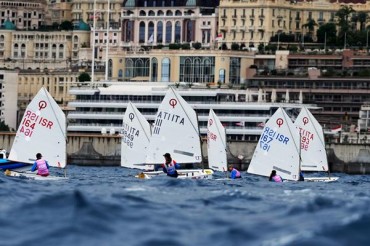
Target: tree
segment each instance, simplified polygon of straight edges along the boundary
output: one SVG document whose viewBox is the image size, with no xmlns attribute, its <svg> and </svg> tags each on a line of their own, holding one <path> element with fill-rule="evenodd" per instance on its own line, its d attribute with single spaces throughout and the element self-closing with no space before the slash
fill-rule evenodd
<svg viewBox="0 0 370 246">
<path fill-rule="evenodd" d="M 197 50 L 201 49 L 202 45 L 200 42 L 194 42 L 196 43 L 192 43 L 192 47 Z"/>
<path fill-rule="evenodd" d="M 258 45 L 258 49 L 259 53 L 263 53 L 264 51 L 265 46 L 263 45 L 265 44 L 261 43 Z"/>
<path fill-rule="evenodd" d="M 359 12 L 358 13 L 358 20 L 360 23 L 360 31 L 363 31 L 364 30 L 369 17 L 367 13 L 365 12 L 361 12 L 363 11 Z"/>
<path fill-rule="evenodd" d="M 10 131 L 10 129 L 8 125 L 6 125 L 4 121 L 0 121 L 0 131 Z"/>
<path fill-rule="evenodd" d="M 318 25 L 315 21 L 314 19 L 309 19 L 307 23 L 303 25 L 302 24 L 302 28 L 307 28 L 309 32 L 308 32 L 310 37 L 312 37 L 312 36 L 315 26 L 319 26 Z"/>
<path fill-rule="evenodd" d="M 349 18 L 351 14 L 355 12 L 355 10 L 351 7 L 346 6 L 342 6 L 342 8 L 337 11 L 336 16 L 338 17 L 338 21 L 337 24 L 340 28 L 340 35 L 338 36 L 344 36 L 344 33 L 348 32 L 350 28 L 349 22 Z"/>
<path fill-rule="evenodd" d="M 240 48 L 239 44 L 235 43 L 232 43 L 231 48 L 233 50 L 239 50 Z"/>
<path fill-rule="evenodd" d="M 73 30 L 73 23 L 69 21 L 66 20 L 64 21 L 60 24 L 60 29 L 63 30 Z"/>
<path fill-rule="evenodd" d="M 333 23 L 327 23 L 325 24 L 320 26 L 318 30 L 317 31 L 317 38 L 319 43 L 324 43 L 325 41 L 325 33 L 326 35 L 326 44 L 330 45 L 334 45 L 336 42 L 336 33 L 337 35 L 336 25 Z"/>
<path fill-rule="evenodd" d="M 89 74 L 85 72 L 83 73 L 81 73 L 78 78 L 78 81 L 81 82 L 91 81 L 91 78 Z"/>
</svg>

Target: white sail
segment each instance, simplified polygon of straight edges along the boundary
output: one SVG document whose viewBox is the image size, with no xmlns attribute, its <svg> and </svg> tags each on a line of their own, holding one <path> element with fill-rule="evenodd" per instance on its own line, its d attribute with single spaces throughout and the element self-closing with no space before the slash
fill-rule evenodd
<svg viewBox="0 0 370 246">
<path fill-rule="evenodd" d="M 299 135 L 296 127 L 282 108 L 279 108 L 266 123 L 256 148 L 247 172 L 250 173 L 269 177 L 272 170 L 276 170 L 278 175 L 280 175 L 283 179 L 294 180 L 298 180 L 299 176 Z"/>
<path fill-rule="evenodd" d="M 200 163 L 202 159 L 197 114 L 186 101 L 171 87 L 167 92 L 163 100 L 158 109 L 156 116 L 147 154 L 146 163 L 151 164 L 156 164 L 164 162 L 163 154 L 170 153 L 173 159 L 179 163 Z"/>
<path fill-rule="evenodd" d="M 208 160 L 209 168 L 213 169 L 217 171 L 227 171 L 227 164 L 226 141 L 226 134 L 225 129 L 221 123 L 219 119 L 212 109 L 211 109 L 209 113 L 207 128 L 207 138 L 208 156 Z"/>
<path fill-rule="evenodd" d="M 328 171 L 328 165 L 323 132 L 322 127 L 311 113 L 306 107 L 302 107 L 301 111 L 297 117 L 294 124 L 298 127 L 300 135 L 301 141 L 301 171 Z"/>
<path fill-rule="evenodd" d="M 43 154 L 43 159 L 47 160 L 50 166 L 65 168 L 66 164 L 66 122 L 65 115 L 58 105 L 45 88 L 41 88 L 26 109 L 17 131 L 9 156 L 9 160 L 19 162 L 32 164 L 35 161 L 37 152 Z"/>
<path fill-rule="evenodd" d="M 131 102 L 127 106 L 123 120 L 123 127 L 121 149 L 121 166 L 129 168 L 133 168 L 146 169 L 145 166 L 134 165 L 137 164 L 141 164 L 145 163 L 146 156 L 145 155 L 149 144 L 150 134 L 150 125 L 143 115 L 139 111 Z"/>
</svg>

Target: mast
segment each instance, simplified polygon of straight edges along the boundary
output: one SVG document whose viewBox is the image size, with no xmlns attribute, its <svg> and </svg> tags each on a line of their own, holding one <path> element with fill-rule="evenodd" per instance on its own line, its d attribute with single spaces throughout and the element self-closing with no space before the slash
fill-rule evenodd
<svg viewBox="0 0 370 246">
<path fill-rule="evenodd" d="M 108 0 L 107 15 L 107 25 L 106 23 L 107 27 L 106 36 L 107 36 L 106 41 L 106 59 L 105 64 L 106 62 L 105 71 L 105 81 L 108 81 L 108 58 L 109 42 L 109 32 L 110 16 L 110 0 Z"/>
<path fill-rule="evenodd" d="M 92 46 L 92 56 L 91 73 L 91 83 L 92 87 L 94 86 L 94 82 L 95 80 L 94 76 L 95 58 L 95 42 L 96 24 L 96 0 L 94 0 L 93 9 L 93 29 Z"/>
</svg>

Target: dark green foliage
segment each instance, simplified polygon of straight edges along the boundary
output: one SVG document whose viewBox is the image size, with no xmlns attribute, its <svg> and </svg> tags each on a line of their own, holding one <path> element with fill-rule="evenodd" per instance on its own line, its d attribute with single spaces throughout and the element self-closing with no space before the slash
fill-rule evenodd
<svg viewBox="0 0 370 246">
<path fill-rule="evenodd" d="M 78 78 L 78 81 L 81 82 L 91 81 L 91 78 L 89 74 L 84 72 L 85 73 L 81 73 Z"/>
</svg>

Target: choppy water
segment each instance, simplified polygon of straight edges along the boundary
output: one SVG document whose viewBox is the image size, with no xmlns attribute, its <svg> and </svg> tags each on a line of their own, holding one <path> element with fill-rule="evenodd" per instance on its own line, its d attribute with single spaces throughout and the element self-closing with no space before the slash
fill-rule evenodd
<svg viewBox="0 0 370 246">
<path fill-rule="evenodd" d="M 180 245 L 343 245 L 369 245 L 370 209 L 370 176 L 352 176 L 341 174 L 338 182 L 329 183 L 290 182 L 280 184 L 268 182 L 266 178 L 244 174 L 243 179 L 226 181 L 208 180 L 181 180 L 164 177 L 150 180 L 140 180 L 133 177 L 138 171 L 115 167 L 87 167 L 69 166 L 68 171 L 69 180 L 56 182 L 38 181 L 6 177 L 0 173 L 0 245 L 141 245 Z"/>
</svg>

